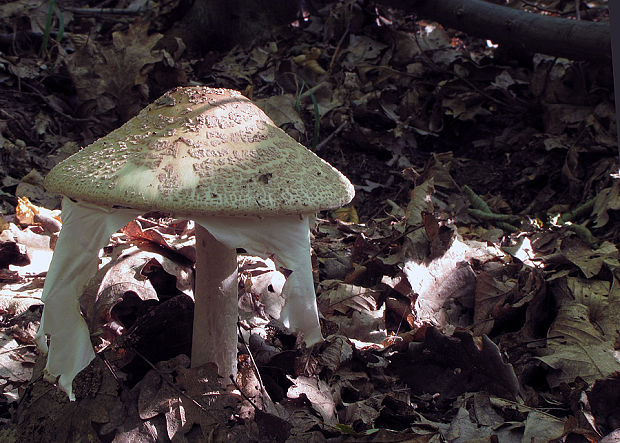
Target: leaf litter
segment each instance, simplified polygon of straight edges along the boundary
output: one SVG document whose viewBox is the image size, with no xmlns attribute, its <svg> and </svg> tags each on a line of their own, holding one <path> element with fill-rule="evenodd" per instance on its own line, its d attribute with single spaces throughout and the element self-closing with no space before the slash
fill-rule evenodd
<svg viewBox="0 0 620 443">
<path fill-rule="evenodd" d="M 618 239 L 619 182 L 609 177 L 617 168 L 615 114 L 604 67 L 589 65 L 589 78 L 575 82 L 583 67 L 572 61 L 535 54 L 530 65 L 507 62 L 488 45 L 430 22 L 412 22 L 384 8 L 370 9 L 357 1 L 326 4 L 301 28 L 290 28 L 275 39 L 203 57 L 192 52 L 179 38 L 164 41 L 165 26 L 157 14 L 168 14 L 175 5 L 135 18 L 93 20 L 64 11 L 65 37 L 48 48 L 47 59 L 31 44 L 21 42 L 20 57 L 3 47 L 0 59 L 2 122 L 0 273 L 2 440 L 38 441 L 36 436 L 55 435 L 61 441 L 89 438 L 95 441 L 157 440 L 318 441 L 467 441 L 496 438 L 500 441 L 546 441 L 577 437 L 595 442 L 617 427 L 620 309 Z M 344 172 L 355 182 L 358 195 L 350 208 L 322 215 L 313 233 L 315 279 L 325 342 L 312 349 L 300 349 L 277 321 L 283 301 L 280 291 L 288 273 L 268 257 L 240 256 L 240 376 L 228 389 L 221 389 L 212 367 L 189 368 L 194 252 L 193 226 L 158 214 L 148 214 L 126 226 L 100 254 L 100 270 L 80 300 L 100 356 L 76 379 L 77 402 L 70 403 L 42 378 L 32 338 L 38 322 L 42 284 L 60 222 L 53 210 L 59 201 L 43 191 L 41 177 L 58 161 L 122 123 L 163 90 L 189 80 L 239 89 L 256 100 L 286 130 Z M 38 15 L 22 15 L 32 2 L 15 1 L 0 8 L 0 27 L 17 17 L 34 28 Z M 72 91 L 60 87 L 61 80 L 70 84 Z"/>
</svg>

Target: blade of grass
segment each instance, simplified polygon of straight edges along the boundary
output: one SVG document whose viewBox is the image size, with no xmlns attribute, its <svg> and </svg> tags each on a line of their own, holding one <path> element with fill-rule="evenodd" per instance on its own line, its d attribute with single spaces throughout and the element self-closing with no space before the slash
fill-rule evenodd
<svg viewBox="0 0 620 443">
<path fill-rule="evenodd" d="M 312 146 L 312 150 L 316 149 L 319 140 L 320 126 L 320 113 L 317 100 L 313 89 L 308 86 L 304 79 L 299 77 L 296 73 L 289 73 L 301 82 L 301 87 L 297 95 L 294 107 L 298 113 L 301 113 L 301 106 L 300 108 L 301 99 L 305 93 L 306 94 L 310 95 L 313 104 L 314 118 L 314 124 Z M 304 89 L 308 91 L 304 93 Z"/>
<path fill-rule="evenodd" d="M 50 0 L 48 3 L 48 12 L 46 18 L 44 30 L 43 38 L 41 46 L 41 52 L 43 55 L 47 54 L 48 45 L 50 36 L 52 23 L 53 19 L 55 4 L 55 0 Z"/>
<path fill-rule="evenodd" d="M 64 18 L 62 12 L 59 7 L 55 7 L 55 15 L 56 15 L 58 19 L 58 23 L 57 42 L 61 42 L 64 32 L 65 27 L 64 24 Z"/>
</svg>

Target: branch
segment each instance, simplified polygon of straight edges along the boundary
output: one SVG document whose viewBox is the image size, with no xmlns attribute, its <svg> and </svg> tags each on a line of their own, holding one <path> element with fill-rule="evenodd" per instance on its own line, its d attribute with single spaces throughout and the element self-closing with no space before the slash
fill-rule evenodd
<svg viewBox="0 0 620 443">
<path fill-rule="evenodd" d="M 380 4 L 416 13 L 421 17 L 435 21 L 447 27 L 459 30 L 473 36 L 489 39 L 495 42 L 526 51 L 571 59 L 609 62 L 611 57 L 610 28 L 608 24 L 567 19 L 532 13 L 497 5 L 481 0 L 376 0 Z"/>
</svg>

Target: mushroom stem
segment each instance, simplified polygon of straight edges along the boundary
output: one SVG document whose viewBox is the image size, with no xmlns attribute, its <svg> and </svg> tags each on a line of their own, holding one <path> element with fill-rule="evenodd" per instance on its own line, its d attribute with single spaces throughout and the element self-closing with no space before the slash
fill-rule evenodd
<svg viewBox="0 0 620 443">
<path fill-rule="evenodd" d="M 191 366 L 196 367 L 212 361 L 217 364 L 219 374 L 227 380 L 229 375 L 236 376 L 237 370 L 237 332 L 238 304 L 237 289 L 238 285 L 237 258 L 236 250 L 225 245 L 219 241 L 206 229 L 196 222 L 196 255 L 195 288 L 194 294 L 195 304 L 192 345 Z"/>
</svg>

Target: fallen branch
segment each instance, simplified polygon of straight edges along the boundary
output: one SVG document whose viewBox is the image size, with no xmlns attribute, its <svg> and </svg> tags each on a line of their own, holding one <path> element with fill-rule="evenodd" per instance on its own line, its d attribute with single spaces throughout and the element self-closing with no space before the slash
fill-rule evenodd
<svg viewBox="0 0 620 443">
<path fill-rule="evenodd" d="M 520 50 L 571 59 L 609 62 L 611 58 L 611 49 L 610 28 L 608 24 L 586 21 L 579 21 L 532 13 L 494 4 L 481 0 L 376 0 L 380 4 L 417 13 L 420 17 L 436 21 L 444 26 L 462 31 L 470 35 L 488 39 L 500 44 Z"/>
</svg>

